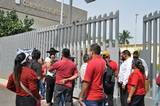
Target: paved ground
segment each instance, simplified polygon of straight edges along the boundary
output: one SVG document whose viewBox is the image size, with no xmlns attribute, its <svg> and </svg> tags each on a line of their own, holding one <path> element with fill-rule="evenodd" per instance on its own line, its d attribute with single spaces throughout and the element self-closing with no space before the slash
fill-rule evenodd
<svg viewBox="0 0 160 106">
<path fill-rule="evenodd" d="M 15 106 L 15 94 L 3 88 L 0 88 L 0 106 Z M 146 106 L 153 106 L 153 103 L 148 99 L 146 99 L 146 103 L 145 101 Z M 120 104 L 119 100 L 116 100 L 116 102 L 115 100 L 116 106 L 120 106 Z M 42 106 L 47 106 L 45 102 L 46 101 L 42 101 Z"/>
<path fill-rule="evenodd" d="M 15 94 L 13 92 L 9 91 L 5 88 L 4 88 L 6 85 L 7 81 L 3 79 L 0 79 L 0 106 L 15 106 Z M 152 100 L 152 98 L 145 98 L 145 106 L 154 106 Z M 115 106 L 120 106 L 120 100 L 118 99 L 116 99 L 114 103 L 115 103 Z M 46 101 L 42 101 L 42 106 L 47 106 L 45 102 Z M 75 100 L 74 103 L 75 101 L 75 106 L 78 106 L 78 104 Z M 75 89 L 74 91 L 76 91 Z"/>
</svg>

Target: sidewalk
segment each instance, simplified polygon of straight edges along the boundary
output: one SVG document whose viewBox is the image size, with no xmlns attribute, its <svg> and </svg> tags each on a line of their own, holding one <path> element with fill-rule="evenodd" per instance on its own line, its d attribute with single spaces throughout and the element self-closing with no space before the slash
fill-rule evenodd
<svg viewBox="0 0 160 106">
<path fill-rule="evenodd" d="M 14 93 L 10 91 L 5 88 L 7 83 L 7 80 L 3 79 L 0 79 L 0 96 L 1 100 L 0 98 L 0 104 L 3 104 L 3 106 L 15 106 L 15 95 L 16 97 L 15 93 Z M 152 98 L 147 98 L 146 96 L 145 101 L 145 106 L 153 106 L 153 102 Z M 115 106 L 120 106 L 120 100 L 118 99 L 116 99 L 114 103 L 115 103 Z M 46 100 L 42 100 L 41 102 L 42 106 L 47 106 L 46 102 L 44 101 Z M 78 106 L 78 102 L 76 100 L 72 100 L 74 101 L 74 105 L 77 106 Z"/>
</svg>

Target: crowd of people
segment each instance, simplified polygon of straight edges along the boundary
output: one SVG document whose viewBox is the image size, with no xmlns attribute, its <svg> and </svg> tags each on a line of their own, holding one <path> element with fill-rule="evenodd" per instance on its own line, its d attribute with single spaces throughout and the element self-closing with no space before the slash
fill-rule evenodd
<svg viewBox="0 0 160 106">
<path fill-rule="evenodd" d="M 80 78 L 81 87 L 81 91 L 79 95 L 79 104 L 82 106 L 114 106 L 114 97 L 113 97 L 116 80 L 118 80 L 118 84 L 120 95 L 121 106 L 145 106 L 144 99 L 145 96 L 148 91 L 148 67 L 146 63 L 143 59 L 139 58 L 139 52 L 135 51 L 132 57 L 130 51 L 126 50 L 122 51 L 120 55 L 121 59 L 121 63 L 112 60 L 110 56 L 109 51 L 105 50 L 106 51 L 101 51 L 101 47 L 96 43 L 91 45 L 88 54 L 83 54 L 83 60 L 84 62 L 81 67 L 79 71 L 78 71 L 76 63 L 74 62 L 74 58 L 70 54 L 70 49 L 64 48 L 61 52 L 61 59 L 57 60 L 56 55 L 59 51 L 51 47 L 49 51 L 45 51 L 50 55 L 44 59 L 41 58 L 41 53 L 38 49 L 34 49 L 31 56 L 26 54 L 22 52 L 17 54 L 16 58 L 15 58 L 13 71 L 8 80 L 7 88 L 12 91 L 16 93 L 16 106 L 40 106 L 40 101 L 45 99 L 48 105 L 49 106 L 73 106 L 73 94 L 75 82 L 75 79 Z"/>
</svg>

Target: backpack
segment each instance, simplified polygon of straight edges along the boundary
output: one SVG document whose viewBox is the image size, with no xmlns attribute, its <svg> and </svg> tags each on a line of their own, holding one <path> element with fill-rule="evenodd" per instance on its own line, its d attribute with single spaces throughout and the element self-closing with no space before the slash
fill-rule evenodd
<svg viewBox="0 0 160 106">
<path fill-rule="evenodd" d="M 105 72 L 103 76 L 103 85 L 104 91 L 107 95 L 108 94 L 114 89 L 115 79 L 115 75 L 113 70 L 109 67 L 108 66 L 105 70 Z"/>
<path fill-rule="evenodd" d="M 160 73 L 159 73 L 157 78 L 156 79 L 156 83 L 160 88 Z"/>
</svg>

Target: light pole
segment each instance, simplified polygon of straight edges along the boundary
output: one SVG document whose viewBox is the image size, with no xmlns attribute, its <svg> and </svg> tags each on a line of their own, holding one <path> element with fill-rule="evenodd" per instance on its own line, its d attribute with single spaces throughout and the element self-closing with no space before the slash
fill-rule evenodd
<svg viewBox="0 0 160 106">
<path fill-rule="evenodd" d="M 139 14 L 135 14 L 136 18 L 135 16 L 135 48 L 136 46 L 137 41 L 136 43 L 137 39 L 136 41 L 137 33 L 137 18 Z"/>
</svg>

